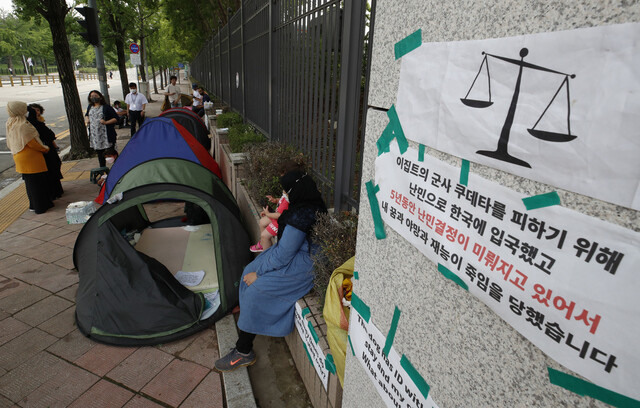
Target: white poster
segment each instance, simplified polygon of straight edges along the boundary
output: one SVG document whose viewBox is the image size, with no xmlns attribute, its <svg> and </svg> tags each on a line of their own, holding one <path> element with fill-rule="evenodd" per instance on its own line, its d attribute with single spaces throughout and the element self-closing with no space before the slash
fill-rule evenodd
<svg viewBox="0 0 640 408">
<path fill-rule="evenodd" d="M 383 353 L 386 339 L 371 321 L 366 322 L 360 314 L 352 306 L 350 316 L 349 335 L 355 356 L 361 363 L 381 397 L 388 407 L 407 408 L 438 408 L 428 392 L 426 398 L 413 381 L 401 363 L 401 358 L 392 345 L 387 357 Z"/>
<path fill-rule="evenodd" d="M 132 54 L 134 53 L 130 54 L 130 60 L 132 64 L 132 65 L 137 66 L 141 65 L 141 58 L 140 54 Z"/>
<path fill-rule="evenodd" d="M 312 328 L 309 325 L 309 321 L 303 316 L 303 312 L 298 303 L 295 304 L 295 325 L 313 365 L 323 385 L 325 390 L 327 390 L 328 382 L 329 372 L 325 366 L 325 356 L 318 343 L 317 332 L 315 337 L 311 332 Z"/>
<path fill-rule="evenodd" d="M 388 152 L 376 158 L 376 182 L 381 190 L 376 194 L 383 220 L 429 258 L 447 269 L 439 268 L 444 275 L 451 274 L 503 319 L 553 359 L 598 385 L 635 399 L 640 399 L 640 350 L 637 343 L 640 338 L 640 277 L 637 270 L 640 263 L 640 234 L 559 206 L 526 210 L 522 195 L 470 173 L 467 187 L 458 183 L 461 170 L 427 155 L 420 163 L 416 149 L 409 149 L 401 156 L 395 141 Z"/>
<path fill-rule="evenodd" d="M 442 43 L 427 43 L 403 56 L 397 100 L 398 115 L 407 138 L 468 160 L 640 211 L 640 23 L 625 24 L 495 39 Z"/>
</svg>

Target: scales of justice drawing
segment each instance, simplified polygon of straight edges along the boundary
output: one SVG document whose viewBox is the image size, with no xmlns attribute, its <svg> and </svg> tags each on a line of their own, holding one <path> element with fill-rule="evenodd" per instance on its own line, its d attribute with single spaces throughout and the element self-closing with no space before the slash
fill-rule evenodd
<svg viewBox="0 0 640 408">
<path fill-rule="evenodd" d="M 490 54 L 483 52 L 484 57 L 481 63 L 480 68 L 465 97 L 460 99 L 464 105 L 474 108 L 487 108 L 493 104 L 491 97 L 491 83 L 488 57 L 519 66 L 519 70 L 514 91 L 506 118 L 501 131 L 496 150 L 479 150 L 475 153 L 499 160 L 530 168 L 530 164 L 508 153 L 508 144 L 519 97 L 523 71 L 526 68 L 558 75 L 564 77 L 560 85 L 539 118 L 531 128 L 527 129 L 530 134 L 539 139 L 551 142 L 569 142 L 577 137 L 571 134 L 570 121 L 570 104 L 569 79 L 575 78 L 575 74 L 567 74 L 544 67 L 525 62 L 524 58 L 528 55 L 528 48 L 522 48 L 519 54 L 520 60 Z M 567 132 L 563 133 L 541 130 L 536 127 L 563 88 L 566 90 L 567 110 Z M 468 98 L 481 73 L 485 67 L 488 84 L 488 99 L 482 100 Z"/>
</svg>

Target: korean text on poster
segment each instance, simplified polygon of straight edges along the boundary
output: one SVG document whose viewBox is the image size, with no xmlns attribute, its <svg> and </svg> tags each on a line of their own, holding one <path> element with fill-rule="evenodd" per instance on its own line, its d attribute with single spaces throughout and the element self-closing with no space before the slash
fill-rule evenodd
<svg viewBox="0 0 640 408">
<path fill-rule="evenodd" d="M 640 330 L 640 277 L 636 269 L 640 262 L 640 234 L 559 206 L 554 206 L 527 211 L 520 194 L 473 174 L 469 175 L 468 186 L 459 184 L 460 170 L 428 155 L 419 163 L 416 149 L 409 149 L 401 156 L 395 143 L 389 152 L 376 159 L 376 181 L 380 189 L 377 195 L 384 221 L 428 257 L 459 277 L 472 293 L 529 340 L 555 360 L 600 386 L 635 399 L 640 399 L 640 353 L 637 346 Z"/>
</svg>

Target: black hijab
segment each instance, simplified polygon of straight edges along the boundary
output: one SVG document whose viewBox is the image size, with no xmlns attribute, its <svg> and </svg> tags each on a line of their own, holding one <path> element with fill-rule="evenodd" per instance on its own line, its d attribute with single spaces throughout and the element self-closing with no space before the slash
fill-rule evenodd
<svg viewBox="0 0 640 408">
<path fill-rule="evenodd" d="M 307 174 L 297 170 L 287 172 L 280 180 L 284 190 L 288 195 L 290 204 L 288 210 L 284 211 L 278 219 L 278 239 L 281 239 L 284 230 L 286 225 L 290 225 L 306 233 L 308 237 L 316 221 L 316 213 L 327 213 L 326 205 L 313 179 Z"/>
<path fill-rule="evenodd" d="M 53 141 L 56 139 L 55 134 L 51 129 L 47 127 L 45 123 L 41 122 L 37 119 L 37 112 L 31 107 L 27 107 L 28 111 L 27 120 L 35 127 L 38 132 L 39 136 L 43 143 L 53 150 Z"/>
</svg>

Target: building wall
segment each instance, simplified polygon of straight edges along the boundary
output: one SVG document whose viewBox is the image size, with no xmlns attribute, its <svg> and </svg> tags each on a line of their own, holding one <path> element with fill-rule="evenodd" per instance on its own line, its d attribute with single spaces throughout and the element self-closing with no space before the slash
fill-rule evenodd
<svg viewBox="0 0 640 408">
<path fill-rule="evenodd" d="M 364 182 L 374 179 L 374 161 L 377 156 L 376 141 L 389 121 L 384 111 L 368 109 L 356 265 L 359 277 L 353 290 L 370 306 L 375 325 L 386 335 L 389 330 L 395 305 L 402 311 L 394 343 L 395 350 L 406 355 L 431 386 L 431 394 L 439 407 L 549 407 L 554 406 L 599 407 L 608 405 L 594 399 L 579 396 L 549 382 L 546 366 L 565 372 L 570 372 L 548 357 L 477 299 L 441 276 L 435 265 L 387 225 L 387 239 L 377 241 Z M 369 105 L 388 109 L 396 100 L 401 62 L 394 59 L 394 44 L 420 28 L 423 43 L 492 38 L 640 21 L 640 1 L 569 0 L 559 1 L 529 0 L 458 0 L 449 2 L 428 0 L 404 0 L 400 1 L 378 1 L 375 19 Z M 564 207 L 640 232 L 638 212 L 472 163 L 471 172 L 527 195 L 534 195 L 557 190 Z M 372 408 L 385 406 L 358 360 L 348 352 L 344 387 L 343 406 Z M 428 148 L 427 153 L 455 166 L 460 166 L 460 159 Z"/>
</svg>

